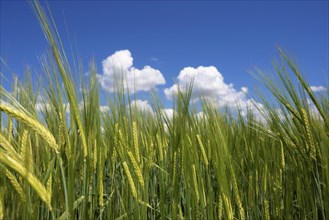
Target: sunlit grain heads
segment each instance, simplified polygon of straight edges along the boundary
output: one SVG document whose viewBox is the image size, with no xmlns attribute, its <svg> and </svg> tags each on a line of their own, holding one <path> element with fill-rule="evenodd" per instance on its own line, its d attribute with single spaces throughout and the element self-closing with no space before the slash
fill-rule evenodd
<svg viewBox="0 0 329 220">
<path fill-rule="evenodd" d="M 225 206 L 226 219 L 233 220 L 234 215 L 233 212 L 232 206 L 230 201 L 226 195 L 224 194 L 223 193 L 224 208 Z"/>
<path fill-rule="evenodd" d="M 221 220 L 223 215 L 223 203 L 221 195 L 219 193 L 218 198 L 218 202 L 217 211 L 218 219 Z"/>
<path fill-rule="evenodd" d="M 44 186 L 42 184 L 34 174 L 28 173 L 26 168 L 18 161 L 11 157 L 5 154 L 2 154 L 0 158 L 0 162 L 4 164 L 14 170 L 20 175 L 26 179 L 31 187 L 32 187 L 39 196 L 46 204 L 51 211 L 51 207 L 50 200 L 51 196 Z"/>
<path fill-rule="evenodd" d="M 313 138 L 312 136 L 310 123 L 309 118 L 305 109 L 302 109 L 302 114 L 305 127 L 307 137 L 309 148 L 309 154 L 311 158 L 311 159 L 316 160 L 316 149 Z"/>
<path fill-rule="evenodd" d="M 129 186 L 130 186 L 131 192 L 134 198 L 137 200 L 137 191 L 134 183 L 133 178 L 128 167 L 127 163 L 124 160 L 123 165 L 123 167 L 127 177 Z"/>
<path fill-rule="evenodd" d="M 199 193 L 198 186 L 197 177 L 195 165 L 193 163 L 192 168 L 192 173 L 193 183 L 194 191 L 197 204 L 198 203 L 200 198 Z"/>
<path fill-rule="evenodd" d="M 6 169 L 5 172 L 6 176 L 8 179 L 12 186 L 15 190 L 19 196 L 20 199 L 25 202 L 26 200 L 26 196 L 20 184 L 16 178 L 10 171 Z"/>
<path fill-rule="evenodd" d="M 33 116 L 28 115 L 24 112 L 18 110 L 11 106 L 11 105 L 3 103 L 0 103 L 0 110 L 13 117 L 25 124 L 32 129 L 41 136 L 42 136 L 47 143 L 57 152 L 58 152 L 58 147 L 54 137 L 47 128 L 46 128 L 40 123 L 36 120 L 31 117 Z"/>
<path fill-rule="evenodd" d="M 206 152 L 200 136 L 199 134 L 197 135 L 196 135 L 200 149 L 204 163 L 207 167 L 209 163 L 208 161 Z"/>
<path fill-rule="evenodd" d="M 137 158 L 137 162 L 140 163 L 140 158 L 139 147 L 138 138 L 137 129 L 137 125 L 135 121 L 134 121 L 132 126 L 133 132 L 133 140 L 134 144 L 135 156 Z"/>
<path fill-rule="evenodd" d="M 267 199 L 265 199 L 264 202 L 264 219 L 266 220 L 270 220 L 271 218 L 270 219 L 269 207 L 269 203 Z"/>
<path fill-rule="evenodd" d="M 143 190 L 145 185 L 142 173 L 139 166 L 138 166 L 137 162 L 134 157 L 133 153 L 130 151 L 128 151 L 128 156 L 133 166 L 133 168 L 134 172 L 137 177 L 138 181 L 140 184 L 142 188 Z"/>
</svg>

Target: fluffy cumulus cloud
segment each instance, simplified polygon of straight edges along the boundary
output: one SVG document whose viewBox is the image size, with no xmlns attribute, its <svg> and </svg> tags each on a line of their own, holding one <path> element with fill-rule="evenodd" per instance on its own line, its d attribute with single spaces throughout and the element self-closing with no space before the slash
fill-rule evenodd
<svg viewBox="0 0 329 220">
<path fill-rule="evenodd" d="M 208 100 L 215 105 L 219 106 L 238 107 L 245 112 L 249 109 L 254 112 L 258 112 L 258 108 L 261 109 L 262 105 L 258 103 L 251 99 L 247 98 L 248 88 L 244 87 L 237 91 L 232 84 L 225 83 L 224 78 L 217 68 L 213 66 L 200 66 L 196 68 L 191 67 L 187 67 L 181 70 L 177 78 L 177 82 L 171 87 L 164 90 L 164 93 L 167 99 L 171 99 L 176 96 L 178 92 L 178 88 L 182 91 L 186 91 L 191 81 L 193 80 L 192 101 L 196 101 L 202 98 Z"/>
<path fill-rule="evenodd" d="M 142 112 L 149 113 L 153 115 L 154 115 L 154 112 L 152 108 L 148 102 L 149 101 L 144 100 L 136 99 L 138 100 L 134 100 L 130 102 L 130 106 L 133 108 L 135 108 L 140 111 Z"/>
<path fill-rule="evenodd" d="M 166 109 L 162 109 L 161 112 L 162 114 L 170 120 L 172 120 L 174 116 L 174 114 L 176 114 L 175 110 L 174 110 L 171 108 L 164 108 Z"/>
<path fill-rule="evenodd" d="M 114 92 L 117 88 L 118 83 L 123 85 L 126 90 L 128 89 L 131 94 L 136 92 L 143 91 L 149 91 L 159 85 L 165 84 L 165 79 L 160 71 L 149 66 L 145 66 L 141 69 L 135 68 L 133 65 L 133 58 L 129 50 L 121 50 L 116 52 L 102 61 L 103 74 L 97 76 L 103 89 L 110 92 Z"/>
<path fill-rule="evenodd" d="M 313 92 L 322 92 L 327 90 L 327 88 L 323 86 L 312 86 L 310 87 Z"/>
<path fill-rule="evenodd" d="M 240 91 L 236 91 L 233 86 L 233 84 L 226 84 L 222 75 L 217 69 L 217 68 L 213 66 L 203 67 L 205 66 L 200 66 L 196 68 L 191 67 L 187 67 L 180 71 L 177 79 L 177 83 L 171 87 L 164 90 L 165 95 L 168 99 L 172 99 L 178 92 L 178 87 L 183 91 L 185 91 L 192 80 L 194 80 L 192 94 L 192 99 L 198 99 L 202 97 L 208 99 L 214 99 L 218 102 L 228 105 L 235 105 L 236 101 L 245 98 L 245 94 L 248 90 L 244 86 Z"/>
</svg>

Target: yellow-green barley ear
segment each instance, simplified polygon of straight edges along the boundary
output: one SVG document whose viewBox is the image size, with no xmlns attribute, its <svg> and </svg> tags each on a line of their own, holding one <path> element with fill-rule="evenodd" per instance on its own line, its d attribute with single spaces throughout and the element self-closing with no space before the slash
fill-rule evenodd
<svg viewBox="0 0 329 220">
<path fill-rule="evenodd" d="M 28 131 L 25 128 L 22 135 L 21 144 L 21 156 L 26 167 L 28 173 L 33 171 L 33 158 L 31 146 L 31 141 L 29 137 Z"/>
<path fill-rule="evenodd" d="M 199 145 L 203 160 L 206 166 L 208 166 L 209 163 L 207 157 L 204 146 L 201 139 L 200 135 L 198 135 L 200 134 L 196 135 Z"/>
<path fill-rule="evenodd" d="M 52 179 L 52 175 L 51 173 L 48 179 L 46 184 L 46 188 L 50 196 L 52 195 L 52 181 L 53 183 Z"/>
<path fill-rule="evenodd" d="M 224 208 L 225 206 L 226 219 L 231 220 L 233 220 L 234 216 L 232 206 L 230 201 L 226 195 L 224 194 L 223 193 Z"/>
<path fill-rule="evenodd" d="M 8 153 L 9 155 L 14 157 L 20 160 L 22 160 L 21 155 L 17 153 L 13 146 L 10 143 L 4 135 L 0 132 L 0 146 L 4 148 Z"/>
<path fill-rule="evenodd" d="M 177 169 L 177 154 L 178 153 L 174 152 L 174 156 L 173 161 L 174 159 L 173 164 L 173 170 L 172 183 L 172 187 L 174 187 L 176 183 Z"/>
<path fill-rule="evenodd" d="M 193 183 L 194 190 L 196 199 L 196 203 L 198 203 L 200 198 L 199 196 L 198 185 L 196 171 L 195 165 L 193 163 L 192 167 Z"/>
<path fill-rule="evenodd" d="M 265 220 L 270 220 L 269 205 L 269 203 L 267 199 L 265 199 L 264 202 L 264 216 Z"/>
<path fill-rule="evenodd" d="M 211 162 L 211 153 L 212 155 L 211 148 L 211 144 L 209 139 L 207 142 L 207 147 L 208 153 L 207 151 L 208 155 L 208 161 Z"/>
<path fill-rule="evenodd" d="M 14 158 L 8 155 L 4 154 L 0 156 L 0 162 L 14 170 L 20 175 L 26 179 L 31 187 L 32 187 L 39 196 L 46 204 L 50 210 L 52 209 L 51 205 L 50 196 L 46 189 L 35 175 L 31 174 L 27 175 L 27 171 L 25 167 L 18 161 Z"/>
<path fill-rule="evenodd" d="M 280 141 L 281 149 L 281 167 L 284 171 L 285 163 L 285 159 L 284 150 L 283 143 L 284 142 Z"/>
<path fill-rule="evenodd" d="M 138 199 L 137 192 L 133 179 L 128 167 L 127 163 L 124 160 L 123 165 L 123 167 L 127 177 L 129 186 L 130 186 L 130 188 L 134 198 L 137 200 Z"/>
<path fill-rule="evenodd" d="M 26 196 L 23 190 L 23 189 L 14 175 L 7 169 L 5 169 L 5 172 L 6 176 L 13 187 L 19 196 L 22 201 L 26 201 Z"/>
<path fill-rule="evenodd" d="M 156 139 L 158 144 L 159 156 L 159 160 L 162 161 L 163 161 L 163 143 L 160 138 L 158 134 L 156 134 Z"/>
<path fill-rule="evenodd" d="M 46 142 L 58 153 L 58 146 L 56 141 L 51 132 L 45 127 L 31 116 L 24 112 L 16 109 L 12 106 L 7 103 L 1 102 L 0 105 L 0 112 L 2 111 L 11 116 L 15 118 L 19 121 L 20 121 L 29 127 L 37 133 L 42 137 L 43 137 Z"/>
<path fill-rule="evenodd" d="M 217 209 L 218 213 L 217 211 L 218 219 L 220 220 L 222 219 L 223 213 L 223 203 L 221 195 L 218 195 L 218 205 Z"/>
<path fill-rule="evenodd" d="M 181 205 L 178 204 L 179 218 L 181 220 L 185 219 L 184 218 L 182 210 Z"/>
<path fill-rule="evenodd" d="M 139 166 L 138 166 L 137 162 L 134 157 L 133 153 L 130 151 L 128 151 L 128 156 L 133 166 L 134 172 L 137 177 L 138 181 L 140 184 L 143 190 L 144 190 L 144 185 L 145 187 L 143 176 Z"/>
<path fill-rule="evenodd" d="M 177 203 L 174 198 L 172 201 L 171 208 L 172 206 L 171 211 L 171 215 L 172 219 L 177 219 Z"/>
<path fill-rule="evenodd" d="M 137 125 L 135 121 L 134 120 L 132 128 L 133 130 L 133 140 L 134 144 L 135 156 L 137 159 L 138 163 L 140 163 L 140 159 L 139 146 L 138 140 Z"/>
<path fill-rule="evenodd" d="M 112 167 L 113 171 L 115 167 L 116 158 L 117 160 L 117 152 L 115 147 L 113 147 L 112 156 L 111 157 Z"/>
<path fill-rule="evenodd" d="M 22 135 L 21 144 L 21 150 L 20 148 L 22 159 L 23 157 L 23 161 L 26 162 L 27 152 L 26 153 L 27 149 L 27 140 L 28 132 L 25 128 Z"/>
<path fill-rule="evenodd" d="M 309 118 L 305 109 L 302 109 L 302 114 L 304 123 L 307 136 L 308 143 L 309 147 L 309 154 L 311 159 L 316 160 L 316 153 L 317 155 L 316 149 L 312 135 L 310 124 Z"/>
</svg>

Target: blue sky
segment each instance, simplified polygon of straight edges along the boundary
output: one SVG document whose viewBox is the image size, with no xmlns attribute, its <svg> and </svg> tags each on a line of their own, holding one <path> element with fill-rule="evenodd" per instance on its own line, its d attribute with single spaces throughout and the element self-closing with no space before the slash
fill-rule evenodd
<svg viewBox="0 0 329 220">
<path fill-rule="evenodd" d="M 186 69 L 185 74 L 201 74 L 199 79 L 203 80 L 202 76 L 214 77 L 221 84 L 221 89 L 227 89 L 233 94 L 238 94 L 247 88 L 250 92 L 255 85 L 259 85 L 247 72 L 251 70 L 256 66 L 267 70 L 271 70 L 271 61 L 278 56 L 276 47 L 279 46 L 295 56 L 300 67 L 310 84 L 316 86 L 328 86 L 328 1 L 172 1 L 84 1 L 50 1 L 49 4 L 65 45 L 69 48 L 69 43 L 65 28 L 64 15 L 71 39 L 76 42 L 78 53 L 86 65 L 92 57 L 96 60 L 100 74 L 106 74 L 103 70 L 102 61 L 116 52 L 122 50 L 128 50 L 133 60 L 133 64 L 127 67 L 142 72 L 145 65 L 149 65 L 153 70 L 159 70 L 166 83 L 153 84 L 158 88 L 160 96 L 165 97 L 163 90 L 169 90 L 180 73 L 186 66 L 194 69 Z M 37 56 L 43 54 L 48 48 L 40 27 L 27 1 L 5 1 L 1 0 L 1 56 L 18 76 L 22 76 L 24 66 L 29 65 L 36 69 L 40 69 Z M 213 66 L 217 68 L 217 72 L 209 69 L 198 69 L 199 66 L 209 67 Z M 199 93 L 210 92 L 200 85 Z M 6 74 L 11 74 L 2 66 L 1 71 Z M 139 96 L 143 97 L 144 92 L 139 92 Z M 214 95 L 221 93 L 220 88 Z M 182 83 L 186 80 L 181 78 Z"/>
</svg>

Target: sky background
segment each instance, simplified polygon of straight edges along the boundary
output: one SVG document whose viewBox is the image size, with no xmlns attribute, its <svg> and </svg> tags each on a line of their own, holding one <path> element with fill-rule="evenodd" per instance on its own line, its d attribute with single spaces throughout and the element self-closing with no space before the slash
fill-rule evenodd
<svg viewBox="0 0 329 220">
<path fill-rule="evenodd" d="M 156 87 L 166 104 L 170 103 L 170 92 L 174 93 L 173 83 L 183 83 L 188 79 L 179 74 L 186 67 L 193 67 L 182 72 L 189 76 L 194 76 L 204 84 L 197 86 L 199 94 L 211 92 L 205 87 L 214 81 L 214 96 L 220 96 L 223 100 L 227 98 L 223 92 L 229 95 L 238 95 L 248 88 L 249 94 L 254 87 L 260 85 L 247 73 L 257 67 L 266 70 L 272 70 L 271 61 L 278 56 L 277 45 L 286 50 L 295 57 L 305 77 L 312 86 L 328 86 L 328 1 L 154 1 L 80 1 L 52 1 L 48 2 L 65 46 L 69 55 L 70 43 L 66 30 L 68 30 L 73 46 L 77 45 L 77 55 L 87 64 L 91 58 L 95 58 L 100 76 L 105 76 L 106 81 L 100 81 L 105 91 L 110 91 L 111 83 L 107 81 L 112 74 L 113 64 L 123 60 L 129 73 L 137 71 L 140 77 L 151 76 L 147 82 L 141 82 L 137 95 L 142 99 L 146 97 L 144 90 Z M 37 58 L 48 50 L 47 43 L 32 10 L 27 1 L 1 1 L 1 24 L 0 28 L 1 58 L 5 60 L 11 71 L 1 65 L 1 71 L 10 81 L 12 72 L 22 78 L 24 66 L 28 65 L 39 72 L 40 66 Z M 114 54 L 117 50 L 117 56 L 108 59 L 111 64 L 102 61 Z M 3 80 L 2 85 L 8 88 L 9 82 Z M 216 69 L 207 68 L 213 65 Z M 147 64 L 150 69 L 144 69 Z M 204 69 L 197 68 L 204 65 Z M 106 71 L 103 66 L 109 67 Z"/>
</svg>

